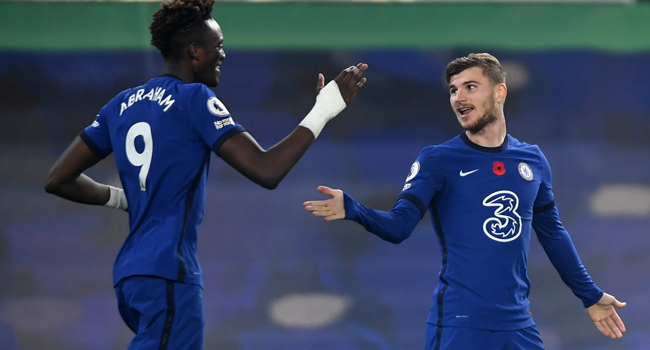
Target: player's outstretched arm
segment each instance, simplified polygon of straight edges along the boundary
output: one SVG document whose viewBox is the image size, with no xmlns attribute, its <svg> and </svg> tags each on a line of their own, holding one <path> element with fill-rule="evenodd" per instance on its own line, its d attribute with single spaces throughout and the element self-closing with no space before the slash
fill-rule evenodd
<svg viewBox="0 0 650 350">
<path fill-rule="evenodd" d="M 604 293 L 601 299 L 595 304 L 587 308 L 586 311 L 589 316 L 596 326 L 604 335 L 613 338 L 611 339 L 621 338 L 626 330 L 624 325 L 621 319 L 617 313 L 615 308 L 622 308 L 627 305 L 625 302 L 621 302 L 611 295 Z"/>
<path fill-rule="evenodd" d="M 93 180 L 82 172 L 99 162 L 101 158 L 94 154 L 91 150 L 81 138 L 77 136 L 52 167 L 48 175 L 46 183 L 44 187 L 45 191 L 63 198 L 84 204 L 103 205 L 126 210 L 127 206 L 126 198 L 122 190 L 103 184 L 98 183 Z"/>
<path fill-rule="evenodd" d="M 355 97 L 359 90 L 365 83 L 367 78 L 361 78 L 367 68 L 367 64 L 360 63 L 344 70 L 331 82 L 325 86 L 323 74 L 319 74 L 316 90 L 318 91 L 317 101 L 313 108 L 294 131 L 285 138 L 267 150 L 264 150 L 250 134 L 246 132 L 239 133 L 231 137 L 222 144 L 217 153 L 223 159 L 235 169 L 254 182 L 268 189 L 275 189 L 283 179 L 313 143 L 325 124 L 346 107 Z"/>
<path fill-rule="evenodd" d="M 320 201 L 307 201 L 303 203 L 306 210 L 312 212 L 314 216 L 323 217 L 328 221 L 344 219 L 345 217 L 344 197 L 342 191 L 338 189 L 333 189 L 326 186 L 319 186 L 318 191 L 324 194 L 333 196 L 331 199 Z"/>
<path fill-rule="evenodd" d="M 317 191 L 333 197 L 329 199 L 317 201 L 307 201 L 303 203 L 306 210 L 312 212 L 314 216 L 320 217 L 324 217 L 325 221 L 330 221 L 344 219 L 352 220 L 360 224 L 368 231 L 389 242 L 396 244 L 400 243 L 409 237 L 422 217 L 422 214 L 417 206 L 409 201 L 404 199 L 399 199 L 390 211 L 385 211 L 373 209 L 365 206 L 357 202 L 347 194 L 338 189 L 334 189 L 324 186 L 319 186 Z"/>
</svg>

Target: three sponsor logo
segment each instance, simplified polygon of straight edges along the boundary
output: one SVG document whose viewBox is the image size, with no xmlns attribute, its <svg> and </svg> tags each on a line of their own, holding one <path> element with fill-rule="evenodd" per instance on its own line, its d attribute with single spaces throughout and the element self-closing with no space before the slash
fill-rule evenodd
<svg viewBox="0 0 650 350">
<path fill-rule="evenodd" d="M 483 222 L 483 232 L 491 239 L 500 242 L 508 242 L 518 238 L 521 232 L 522 224 L 521 216 L 517 212 L 519 204 L 519 198 L 514 192 L 506 190 L 501 190 L 493 193 L 485 197 L 482 204 L 487 207 L 494 207 L 494 216 L 490 217 Z"/>
</svg>

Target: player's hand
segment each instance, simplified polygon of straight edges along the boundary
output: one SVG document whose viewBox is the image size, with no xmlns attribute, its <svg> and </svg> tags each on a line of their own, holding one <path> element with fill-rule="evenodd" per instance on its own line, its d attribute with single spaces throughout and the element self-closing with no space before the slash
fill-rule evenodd
<svg viewBox="0 0 650 350">
<path fill-rule="evenodd" d="M 342 97 L 347 106 L 349 105 L 355 97 L 359 90 L 363 87 L 366 82 L 366 78 L 362 76 L 369 66 L 364 63 L 360 63 L 355 66 L 351 66 L 343 70 L 334 80 L 337 84 Z M 320 73 L 317 88 L 318 93 L 324 86 L 324 76 Z"/>
<path fill-rule="evenodd" d="M 342 190 L 334 189 L 324 186 L 319 186 L 318 191 L 324 194 L 333 196 L 332 198 L 324 201 L 308 201 L 303 203 L 306 210 L 313 212 L 314 216 L 324 217 L 326 221 L 338 220 L 346 218 L 345 217 L 344 198 Z"/>
<path fill-rule="evenodd" d="M 611 339 L 621 338 L 626 330 L 624 325 L 621 319 L 617 313 L 615 308 L 622 308 L 627 305 L 625 302 L 621 302 L 611 295 L 604 293 L 601 299 L 595 304 L 585 309 L 591 319 L 599 330 L 606 336 L 613 338 Z"/>
</svg>

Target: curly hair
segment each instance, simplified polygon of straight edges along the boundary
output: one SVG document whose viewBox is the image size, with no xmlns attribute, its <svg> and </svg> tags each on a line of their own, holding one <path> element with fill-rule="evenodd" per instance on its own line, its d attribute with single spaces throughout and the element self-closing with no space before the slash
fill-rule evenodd
<svg viewBox="0 0 650 350">
<path fill-rule="evenodd" d="M 445 71 L 445 77 L 448 84 L 450 81 L 451 77 L 460 73 L 467 69 L 475 67 L 479 67 L 483 69 L 483 73 L 491 82 L 494 85 L 505 83 L 506 73 L 502 68 L 500 63 L 497 58 L 487 53 L 472 53 L 465 57 L 456 58 L 448 64 Z"/>
<path fill-rule="evenodd" d="M 171 56 L 179 54 L 181 49 L 191 42 L 196 42 L 201 43 L 202 36 L 199 34 L 204 27 L 205 20 L 211 18 L 211 13 L 215 0 L 172 0 L 170 1 L 161 3 L 161 9 L 158 9 L 153 15 L 153 20 L 150 26 L 150 31 L 152 35 L 151 44 L 157 48 L 165 59 Z"/>
</svg>

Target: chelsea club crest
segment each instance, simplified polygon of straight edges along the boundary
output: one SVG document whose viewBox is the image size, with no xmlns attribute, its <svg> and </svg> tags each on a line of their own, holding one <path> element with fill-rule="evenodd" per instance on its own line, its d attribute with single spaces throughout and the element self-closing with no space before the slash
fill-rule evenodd
<svg viewBox="0 0 650 350">
<path fill-rule="evenodd" d="M 532 180 L 534 176 L 532 170 L 529 165 L 523 162 L 519 163 L 518 168 L 519 173 L 525 180 L 530 181 Z"/>
</svg>

